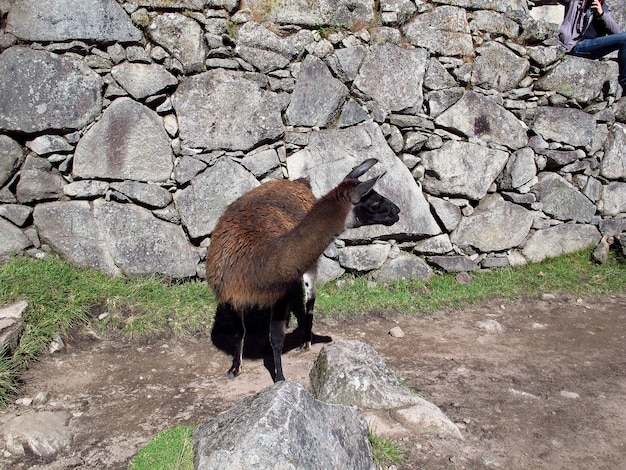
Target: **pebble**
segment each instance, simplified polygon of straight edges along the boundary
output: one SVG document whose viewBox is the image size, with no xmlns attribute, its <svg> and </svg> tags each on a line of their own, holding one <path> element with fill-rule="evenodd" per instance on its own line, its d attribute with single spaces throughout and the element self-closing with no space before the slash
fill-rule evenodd
<svg viewBox="0 0 626 470">
<path fill-rule="evenodd" d="M 580 395 L 574 392 L 565 391 L 561 391 L 560 394 L 563 397 L 572 399 L 576 399 L 580 398 Z"/>
<path fill-rule="evenodd" d="M 541 296 L 541 300 L 547 301 L 551 301 L 556 300 L 556 296 L 553 294 L 547 293 L 543 293 Z"/>
<path fill-rule="evenodd" d="M 504 327 L 499 323 L 495 320 L 490 319 L 490 320 L 476 322 L 475 326 L 480 329 L 491 332 L 495 332 L 500 333 L 504 331 Z"/>
<path fill-rule="evenodd" d="M 406 335 L 405 334 L 402 329 L 398 326 L 396 326 L 389 331 L 389 335 L 395 338 L 402 338 Z"/>
</svg>

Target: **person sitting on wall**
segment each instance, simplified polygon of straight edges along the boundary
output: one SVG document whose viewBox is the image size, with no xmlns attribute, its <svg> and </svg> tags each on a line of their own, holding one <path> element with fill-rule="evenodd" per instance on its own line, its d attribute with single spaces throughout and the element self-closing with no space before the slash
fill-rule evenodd
<svg viewBox="0 0 626 470">
<path fill-rule="evenodd" d="M 622 32 L 619 26 L 612 16 L 608 5 L 602 0 L 556 0 L 565 7 L 564 17 L 559 29 L 559 42 L 569 54 L 590 59 L 598 59 L 614 51 L 618 51 L 619 76 L 618 81 L 622 88 L 624 96 L 626 93 L 626 32 Z"/>
</svg>

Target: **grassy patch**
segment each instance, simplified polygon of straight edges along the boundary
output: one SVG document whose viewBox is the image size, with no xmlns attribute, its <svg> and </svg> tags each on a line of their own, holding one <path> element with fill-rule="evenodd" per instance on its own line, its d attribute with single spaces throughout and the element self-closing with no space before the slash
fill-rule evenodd
<svg viewBox="0 0 626 470">
<path fill-rule="evenodd" d="M 379 436 L 370 428 L 368 431 L 368 439 L 372 447 L 372 456 L 376 468 L 386 468 L 391 465 L 396 465 L 402 462 L 403 451 L 400 446 L 390 439 Z"/>
<path fill-rule="evenodd" d="M 193 470 L 194 466 L 193 446 L 192 437 L 196 426 L 186 426 L 183 425 L 164 431 L 156 435 L 131 461 L 128 468 L 130 470 Z"/>
<path fill-rule="evenodd" d="M 584 297 L 590 297 L 626 291 L 626 264 L 614 260 L 603 265 L 598 265 L 590 261 L 590 250 L 527 265 L 472 273 L 472 283 L 465 285 L 458 283 L 454 275 L 436 275 L 427 281 L 403 281 L 392 284 L 373 284 L 362 278 L 347 278 L 345 286 L 329 285 L 319 291 L 316 309 L 329 317 L 349 317 L 365 312 L 401 312 L 407 314 L 430 314 L 444 309 L 464 307 L 497 297 L 503 297 L 513 300 L 546 292 Z"/>
<path fill-rule="evenodd" d="M 214 297 L 206 285 L 199 281 L 175 284 L 156 276 L 133 279 L 122 277 L 111 278 L 93 270 L 77 268 L 60 259 L 38 260 L 27 258 L 15 258 L 11 263 L 0 266 L 0 306 L 23 300 L 28 301 L 28 307 L 23 316 L 24 330 L 17 349 L 11 356 L 0 354 L 0 405 L 5 404 L 15 384 L 15 375 L 22 371 L 46 349 L 55 333 L 65 336 L 76 327 L 94 331 L 98 335 L 128 339 L 148 339 L 152 336 L 163 335 L 185 336 L 209 330 L 212 324 L 216 303 Z"/>
</svg>

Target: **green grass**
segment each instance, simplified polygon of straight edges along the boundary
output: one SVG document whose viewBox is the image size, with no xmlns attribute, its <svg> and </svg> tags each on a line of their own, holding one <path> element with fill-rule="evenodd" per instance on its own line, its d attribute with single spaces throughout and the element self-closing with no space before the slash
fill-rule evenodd
<svg viewBox="0 0 626 470">
<path fill-rule="evenodd" d="M 164 431 L 156 435 L 131 461 L 128 468 L 130 470 L 193 470 L 193 446 L 192 437 L 196 426 L 186 426 L 182 425 L 177 427 Z"/>
<path fill-rule="evenodd" d="M 615 260 L 600 266 L 590 261 L 589 250 L 524 266 L 472 273 L 472 282 L 466 285 L 458 283 L 454 275 L 436 275 L 427 281 L 402 281 L 390 285 L 369 283 L 365 278 L 348 279 L 346 287 L 326 286 L 319 292 L 315 309 L 331 317 L 353 316 L 365 312 L 416 314 L 431 314 L 441 310 L 459 308 L 497 297 L 516 299 L 535 296 L 545 292 L 585 297 L 590 297 L 626 291 L 626 264 Z"/>
<path fill-rule="evenodd" d="M 391 465 L 398 465 L 402 460 L 403 452 L 400 446 L 390 439 L 379 436 L 370 428 L 368 431 L 368 439 L 370 442 L 372 449 L 372 456 L 376 468 L 386 468 Z"/>
</svg>

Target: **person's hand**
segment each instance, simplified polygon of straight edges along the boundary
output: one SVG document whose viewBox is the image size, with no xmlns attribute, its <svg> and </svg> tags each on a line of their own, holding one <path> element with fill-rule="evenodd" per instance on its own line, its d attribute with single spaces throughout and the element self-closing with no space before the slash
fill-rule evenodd
<svg viewBox="0 0 626 470">
<path fill-rule="evenodd" d="M 602 5 L 603 2 L 600 0 L 592 0 L 592 2 L 590 8 L 594 11 L 597 16 L 602 16 L 603 12 L 604 13 Z"/>
</svg>

